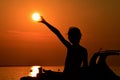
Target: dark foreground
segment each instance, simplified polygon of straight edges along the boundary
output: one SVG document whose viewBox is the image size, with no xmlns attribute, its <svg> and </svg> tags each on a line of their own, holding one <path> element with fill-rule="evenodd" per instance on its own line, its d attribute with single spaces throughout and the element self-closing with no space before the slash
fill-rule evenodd
<svg viewBox="0 0 120 80">
<path fill-rule="evenodd" d="M 74 79 L 72 78 L 68 78 L 70 77 L 66 78 L 64 77 L 62 72 L 54 72 L 50 70 L 45 70 L 41 68 L 39 70 L 39 74 L 38 72 L 37 77 L 33 77 L 27 76 L 23 77 L 22 76 L 20 80 L 115 80 L 120 80 L 120 76 L 117 76 L 109 67 L 106 63 L 106 60 L 107 56 L 114 55 L 120 55 L 120 50 L 108 50 L 106 51 L 100 51 L 95 53 L 92 57 L 90 61 L 90 64 L 88 68 L 82 68 L 80 69 L 80 73 L 77 74 L 79 75 L 76 79 L 76 76 Z"/>
</svg>

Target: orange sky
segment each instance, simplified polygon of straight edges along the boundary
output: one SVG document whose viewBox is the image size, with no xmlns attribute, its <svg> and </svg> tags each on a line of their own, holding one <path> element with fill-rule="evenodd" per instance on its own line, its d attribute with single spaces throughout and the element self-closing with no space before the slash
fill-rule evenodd
<svg viewBox="0 0 120 80">
<path fill-rule="evenodd" d="M 82 45 L 88 49 L 89 56 L 89 60 L 93 54 L 101 48 L 103 48 L 103 50 L 107 50 L 112 49 L 116 50 L 120 49 L 120 31 L 119 33 L 120 27 L 120 1 L 118 0 L 109 1 L 107 0 L 99 0 L 101 1 L 92 0 L 49 0 L 0 0 L 0 61 L 1 65 L 54 65 L 63 65 L 64 63 L 65 58 L 66 54 L 66 49 L 65 47 L 51 31 L 44 25 L 43 24 L 32 21 L 31 16 L 33 12 L 40 12 L 43 17 L 49 22 L 57 28 L 59 29 L 66 39 L 67 39 L 67 32 L 70 26 L 76 26 L 80 28 L 83 35 L 81 42 L 81 46 Z M 120 62 L 120 56 L 114 56 L 116 57 L 111 57 L 108 59 L 109 63 L 113 64 L 114 65 L 120 65 L 119 60 Z"/>
</svg>

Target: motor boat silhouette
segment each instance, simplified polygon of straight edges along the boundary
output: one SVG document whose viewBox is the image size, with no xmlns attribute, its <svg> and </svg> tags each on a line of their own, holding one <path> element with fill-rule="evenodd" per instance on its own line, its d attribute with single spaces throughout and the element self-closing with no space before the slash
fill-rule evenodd
<svg viewBox="0 0 120 80">
<path fill-rule="evenodd" d="M 91 59 L 90 61 L 89 70 L 89 77 L 93 79 L 91 80 L 120 80 L 120 77 L 115 74 L 109 67 L 106 62 L 106 58 L 109 56 L 118 55 L 120 55 L 120 50 L 107 50 L 105 51 L 100 51 L 94 54 Z"/>
<path fill-rule="evenodd" d="M 116 75 L 109 67 L 106 62 L 106 58 L 109 56 L 118 55 L 120 55 L 120 50 L 107 50 L 105 51 L 99 51 L 95 53 L 92 57 L 90 61 L 89 67 L 85 69 L 84 68 L 80 70 L 79 76 L 78 80 L 120 80 L 120 76 Z M 61 72 L 55 72 L 50 70 L 46 70 L 42 69 L 42 66 L 40 70 L 40 71 L 37 75 L 37 77 L 33 77 L 27 76 L 21 77 L 21 79 L 19 80 L 65 80 L 63 76 L 63 73 Z M 70 78 L 69 80 L 71 80 Z"/>
</svg>

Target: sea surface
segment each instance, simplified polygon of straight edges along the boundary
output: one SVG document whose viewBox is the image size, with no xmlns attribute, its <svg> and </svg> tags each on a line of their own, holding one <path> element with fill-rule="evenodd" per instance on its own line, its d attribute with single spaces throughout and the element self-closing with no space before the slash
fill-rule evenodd
<svg viewBox="0 0 120 80">
<path fill-rule="evenodd" d="M 10 66 L 6 67 L 0 67 L 0 80 L 20 80 L 21 77 L 26 76 L 30 76 L 30 75 L 31 71 L 30 73 L 32 67 L 35 67 L 33 66 L 16 66 L 18 67 L 14 66 Z M 50 70 L 49 69 L 54 71 L 58 71 L 58 69 L 61 73 L 62 72 L 64 67 L 62 66 L 42 66 L 43 70 L 44 69 Z M 119 76 L 120 76 L 120 67 L 109 67 Z"/>
<path fill-rule="evenodd" d="M 35 66 L 8 66 L 6 67 L 0 67 L 0 80 L 20 80 L 21 77 L 26 76 L 32 76 L 30 74 L 33 67 L 37 67 Z M 59 69 L 59 72 L 62 72 L 64 67 L 62 66 L 42 66 L 42 68 L 47 70 L 58 71 Z"/>
</svg>

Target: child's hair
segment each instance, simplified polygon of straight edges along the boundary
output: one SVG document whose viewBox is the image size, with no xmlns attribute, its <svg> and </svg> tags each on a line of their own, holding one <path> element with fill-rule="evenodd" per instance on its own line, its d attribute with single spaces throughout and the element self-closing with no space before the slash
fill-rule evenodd
<svg viewBox="0 0 120 80">
<path fill-rule="evenodd" d="M 82 35 L 80 29 L 76 27 L 70 27 L 68 33 L 68 37 L 71 43 L 79 43 L 80 40 Z"/>
</svg>

